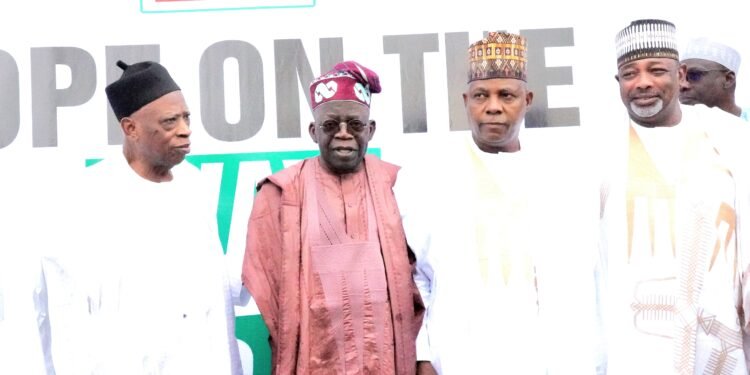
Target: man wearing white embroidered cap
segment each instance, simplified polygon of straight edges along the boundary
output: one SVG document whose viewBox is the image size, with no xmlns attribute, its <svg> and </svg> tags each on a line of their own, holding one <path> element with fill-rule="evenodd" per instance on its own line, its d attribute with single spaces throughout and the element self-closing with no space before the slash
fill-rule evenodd
<svg viewBox="0 0 750 375">
<path fill-rule="evenodd" d="M 605 174 L 600 193 L 600 255 L 604 290 L 600 293 L 607 346 L 607 374 L 747 374 L 748 325 L 750 297 L 747 227 L 741 219 L 747 215 L 748 154 L 744 143 L 750 136 L 747 125 L 735 116 L 700 105 L 682 106 L 678 99 L 680 82 L 685 78 L 685 66 L 679 63 L 675 25 L 666 20 L 636 20 L 617 34 L 617 79 L 621 96 L 630 118 L 607 128 L 607 133 L 616 139 L 599 142 L 604 148 L 596 154 L 612 158 L 603 165 Z"/>
<path fill-rule="evenodd" d="M 703 104 L 709 107 L 717 107 L 736 116 L 740 117 L 749 122 L 750 108 L 742 108 L 735 103 L 735 92 L 741 59 L 740 55 L 734 48 L 707 38 L 697 38 L 689 41 L 681 57 L 681 63 L 685 65 L 687 70 L 685 79 L 681 82 L 680 95 L 680 103 L 690 105 Z"/>
</svg>

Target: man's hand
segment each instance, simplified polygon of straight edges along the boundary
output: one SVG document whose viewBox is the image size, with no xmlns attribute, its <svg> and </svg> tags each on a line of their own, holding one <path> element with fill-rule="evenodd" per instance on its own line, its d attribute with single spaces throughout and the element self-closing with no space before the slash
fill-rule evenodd
<svg viewBox="0 0 750 375">
<path fill-rule="evenodd" d="M 419 375 L 437 375 L 437 373 L 430 361 L 418 361 L 417 364 L 417 370 L 416 374 Z"/>
</svg>

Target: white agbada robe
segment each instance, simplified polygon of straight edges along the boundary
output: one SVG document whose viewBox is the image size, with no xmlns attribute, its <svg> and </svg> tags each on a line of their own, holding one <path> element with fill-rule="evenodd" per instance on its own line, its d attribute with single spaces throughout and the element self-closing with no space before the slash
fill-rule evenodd
<svg viewBox="0 0 750 375">
<path fill-rule="evenodd" d="M 44 258 L 44 271 L 48 289 L 53 359 L 58 374 L 222 374 L 241 373 L 234 333 L 234 314 L 214 218 L 215 214 L 201 189 L 202 183 L 198 172 L 185 162 L 173 168 L 173 181 L 156 184 L 138 176 L 119 153 L 88 169 L 78 217 L 84 217 L 81 222 L 71 221 L 62 225 L 77 226 L 69 246 L 51 252 Z"/>
<path fill-rule="evenodd" d="M 42 334 L 47 331 L 49 322 L 46 315 L 46 295 L 39 251 L 45 247 L 42 237 L 53 236 L 48 218 L 56 198 L 55 193 L 60 191 L 59 177 L 66 174 L 59 165 L 44 159 L 29 158 L 21 161 L 0 160 L 0 174 L 4 182 L 0 199 L 0 374 L 55 374 L 51 362 L 43 357 L 48 353 L 49 339 Z M 58 184 L 52 190 L 51 182 Z"/>
<path fill-rule="evenodd" d="M 41 263 L 30 248 L 20 245 L 16 240 L 10 241 L 10 233 L 4 232 L 0 239 L 0 374 L 46 374 L 43 346 L 46 342 L 40 334 L 40 326 L 47 324 L 45 317 L 37 312 L 43 309 L 44 294 L 41 267 Z M 17 217 L 12 218 L 6 217 L 0 218 L 0 223 L 4 229 L 20 230 L 4 219 L 12 219 L 16 223 Z M 0 216 L 4 216 L 8 211 L 3 210 Z M 21 241 L 21 245 L 27 242 Z"/>
<path fill-rule="evenodd" d="M 520 152 L 493 154 L 480 152 L 467 133 L 429 153 L 431 159 L 414 168 L 404 167 L 396 191 L 408 241 L 417 258 L 416 281 L 428 311 L 417 344 L 418 360 L 429 360 L 440 374 L 476 374 L 513 373 L 532 374 L 561 373 L 580 374 L 593 373 L 594 292 L 595 219 L 586 225 L 573 217 L 584 212 L 592 213 L 596 207 L 595 198 L 585 207 L 579 193 L 594 185 L 580 182 L 581 188 L 574 189 L 565 181 L 575 181 L 571 166 L 560 162 L 562 156 L 553 156 L 547 161 L 534 160 L 534 154 L 524 141 Z M 572 334 L 577 335 L 580 345 L 575 347 L 567 344 Z"/>
<path fill-rule="evenodd" d="M 701 106 L 682 106 L 682 121 L 674 127 L 646 128 L 631 123 L 632 133 L 613 131 L 620 141 L 608 144 L 607 151 L 616 158 L 607 164 L 609 172 L 602 187 L 602 249 L 604 290 L 602 302 L 608 346 L 608 374 L 747 374 L 742 331 L 738 309 L 748 312 L 746 277 L 748 263 L 747 240 L 741 235 L 749 229 L 741 221 L 748 204 L 747 172 L 749 167 L 747 154 L 743 154 L 749 134 L 737 117 Z M 628 230 L 628 210 L 633 223 Z M 646 180 L 645 184 L 636 184 L 639 179 Z"/>
</svg>

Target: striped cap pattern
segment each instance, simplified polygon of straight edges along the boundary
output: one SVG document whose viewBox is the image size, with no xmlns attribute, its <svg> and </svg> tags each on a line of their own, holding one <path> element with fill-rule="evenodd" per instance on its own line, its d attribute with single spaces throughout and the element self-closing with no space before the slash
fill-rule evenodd
<svg viewBox="0 0 750 375">
<path fill-rule="evenodd" d="M 626 63 L 637 60 L 647 58 L 668 58 L 679 60 L 679 57 L 676 38 L 676 29 L 675 25 L 667 21 L 655 19 L 645 19 L 634 21 L 628 26 L 619 32 L 615 39 L 618 68 Z"/>
</svg>

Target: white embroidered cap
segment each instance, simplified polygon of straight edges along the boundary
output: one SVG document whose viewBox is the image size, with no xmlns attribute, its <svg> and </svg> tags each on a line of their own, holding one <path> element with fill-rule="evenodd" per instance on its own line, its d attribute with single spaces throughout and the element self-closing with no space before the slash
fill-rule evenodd
<svg viewBox="0 0 750 375">
<path fill-rule="evenodd" d="M 676 29 L 675 25 L 667 21 L 655 19 L 642 19 L 634 21 L 618 33 L 615 39 L 618 67 L 626 63 L 637 60 L 648 58 L 668 58 L 679 60 L 678 55 L 676 37 Z"/>
<path fill-rule="evenodd" d="M 697 38 L 689 41 L 681 55 L 681 60 L 692 59 L 702 59 L 712 61 L 722 65 L 737 74 L 740 66 L 741 58 L 738 51 L 726 45 L 707 38 Z"/>
</svg>

